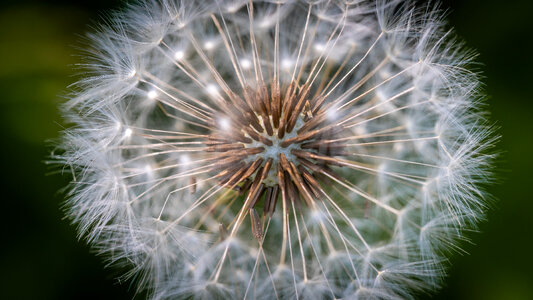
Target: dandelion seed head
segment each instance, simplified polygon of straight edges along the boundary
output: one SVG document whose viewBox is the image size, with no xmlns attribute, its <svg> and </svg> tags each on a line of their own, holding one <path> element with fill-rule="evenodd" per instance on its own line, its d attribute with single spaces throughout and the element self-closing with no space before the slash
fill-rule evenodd
<svg viewBox="0 0 533 300">
<path fill-rule="evenodd" d="M 54 157 L 76 175 L 67 198 L 68 214 L 91 244 L 118 266 L 128 261 L 127 275 L 138 279 L 137 285 L 154 299 L 303 299 L 412 298 L 417 292 L 436 290 L 444 274 L 445 255 L 483 215 L 488 203 L 481 186 L 490 179 L 491 146 L 496 141 L 480 107 L 479 77 L 469 69 L 474 54 L 464 50 L 444 26 L 439 10 L 430 6 L 419 8 L 409 1 L 269 1 L 211 1 L 148 0 L 116 14 L 98 33 L 90 34 L 88 74 L 77 85 L 77 92 L 65 106 L 64 115 L 75 124 L 63 134 L 62 153 Z"/>
</svg>

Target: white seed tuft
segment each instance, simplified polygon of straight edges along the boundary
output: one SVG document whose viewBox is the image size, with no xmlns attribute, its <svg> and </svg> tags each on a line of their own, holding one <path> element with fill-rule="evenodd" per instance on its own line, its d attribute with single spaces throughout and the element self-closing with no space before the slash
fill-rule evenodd
<svg viewBox="0 0 533 300">
<path fill-rule="evenodd" d="M 64 115 L 75 125 L 63 133 L 62 152 L 54 157 L 76 175 L 67 198 L 68 213 L 82 236 L 117 265 L 127 262 L 129 276 L 139 279 L 138 286 L 154 299 L 386 299 L 413 298 L 419 291 L 433 291 L 442 279 L 444 257 L 482 217 L 488 204 L 481 185 L 490 179 L 491 148 L 495 141 L 480 106 L 479 77 L 468 69 L 475 55 L 462 49 L 444 27 L 439 10 L 429 7 L 418 8 L 409 1 L 210 0 L 206 1 L 148 0 L 116 14 L 98 33 L 90 34 L 88 73 L 77 85 L 77 92 L 64 106 Z"/>
</svg>

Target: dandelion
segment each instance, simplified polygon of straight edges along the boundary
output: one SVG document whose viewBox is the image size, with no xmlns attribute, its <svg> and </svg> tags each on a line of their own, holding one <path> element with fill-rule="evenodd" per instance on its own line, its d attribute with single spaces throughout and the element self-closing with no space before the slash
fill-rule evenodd
<svg viewBox="0 0 533 300">
<path fill-rule="evenodd" d="M 487 203 L 480 185 L 489 179 L 490 154 L 485 154 L 494 141 L 480 108 L 477 75 L 467 69 L 475 55 L 462 47 L 444 27 L 439 11 L 431 7 L 416 8 L 410 1 L 317 0 L 285 1 L 279 0 L 149 1 L 114 14 L 110 21 L 90 36 L 91 46 L 88 51 L 87 76 L 75 85 L 76 92 L 65 105 L 65 115 L 75 126 L 65 131 L 56 160 L 73 173 L 67 208 L 82 237 L 113 262 L 128 269 L 125 275 L 137 279 L 140 290 L 146 289 L 153 299 L 183 298 L 188 299 L 386 299 L 407 298 L 437 288 L 444 273 L 443 260 L 482 216 Z"/>
</svg>

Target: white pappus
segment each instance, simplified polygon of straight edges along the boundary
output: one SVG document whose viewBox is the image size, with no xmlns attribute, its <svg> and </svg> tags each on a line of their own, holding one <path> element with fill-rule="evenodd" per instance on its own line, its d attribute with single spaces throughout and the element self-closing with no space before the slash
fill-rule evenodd
<svg viewBox="0 0 533 300">
<path fill-rule="evenodd" d="M 152 299 L 392 299 L 416 297 L 417 293 L 435 291 L 444 273 L 443 263 L 449 250 L 457 249 L 457 243 L 482 217 L 488 201 L 481 185 L 490 179 L 491 148 L 495 140 L 481 107 L 478 75 L 469 69 L 475 55 L 463 47 L 444 26 L 440 11 L 432 4 L 419 8 L 410 1 L 320 0 L 212 0 L 206 1 L 146 0 L 115 13 L 89 37 L 84 79 L 73 85 L 74 93 L 63 108 L 65 118 L 74 125 L 65 131 L 53 158 L 73 175 L 66 204 L 68 213 L 84 238 L 113 263 L 123 266 Z"/>
</svg>

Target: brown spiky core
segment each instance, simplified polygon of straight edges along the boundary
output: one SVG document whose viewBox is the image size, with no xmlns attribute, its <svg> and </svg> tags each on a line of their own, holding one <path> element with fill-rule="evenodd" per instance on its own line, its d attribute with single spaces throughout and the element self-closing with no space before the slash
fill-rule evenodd
<svg viewBox="0 0 533 300">
<path fill-rule="evenodd" d="M 256 206 L 263 201 L 263 215 L 273 216 L 279 197 L 288 204 L 313 206 L 320 197 L 322 192 L 320 181 L 324 174 L 334 176 L 330 168 L 335 162 L 335 156 L 342 155 L 343 145 L 334 141 L 342 128 L 329 124 L 319 108 L 321 101 L 310 98 L 310 87 L 291 84 L 283 93 L 277 86 L 245 90 L 242 97 L 232 94 L 229 101 L 222 103 L 222 117 L 216 121 L 206 143 L 206 151 L 215 153 L 214 159 L 217 163 L 213 170 L 220 185 L 237 190 L 245 196 L 244 207 L 250 210 L 253 234 L 259 239 L 263 233 L 258 228 Z"/>
</svg>

